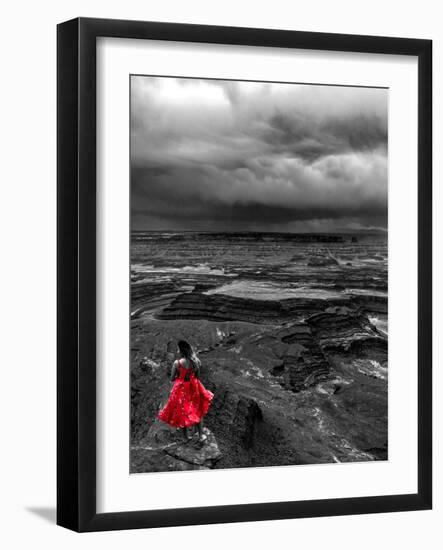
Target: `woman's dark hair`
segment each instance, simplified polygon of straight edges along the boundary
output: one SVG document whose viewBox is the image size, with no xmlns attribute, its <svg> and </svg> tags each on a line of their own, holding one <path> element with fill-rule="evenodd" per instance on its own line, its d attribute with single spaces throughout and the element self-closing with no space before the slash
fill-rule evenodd
<svg viewBox="0 0 443 550">
<path fill-rule="evenodd" d="M 179 340 L 178 343 L 178 347 L 181 353 L 191 364 L 194 368 L 194 369 L 198 369 L 198 365 L 195 360 L 195 355 L 192 347 L 187 341 L 183 340 Z"/>
</svg>

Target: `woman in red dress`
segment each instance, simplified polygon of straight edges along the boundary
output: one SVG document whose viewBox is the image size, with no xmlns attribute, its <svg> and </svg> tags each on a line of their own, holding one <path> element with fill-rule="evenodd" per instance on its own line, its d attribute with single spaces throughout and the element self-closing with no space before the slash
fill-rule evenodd
<svg viewBox="0 0 443 550">
<path fill-rule="evenodd" d="M 178 341 L 178 350 L 181 357 L 174 362 L 171 374 L 171 379 L 174 383 L 168 401 L 158 414 L 158 418 L 172 426 L 183 429 L 185 440 L 191 439 L 188 434 L 187 428 L 196 424 L 199 434 L 199 441 L 202 443 L 207 438 L 203 432 L 203 418 L 206 414 L 212 401 L 214 394 L 205 388 L 199 379 L 200 367 L 200 361 L 193 350 L 190 344 L 183 340 Z"/>
</svg>

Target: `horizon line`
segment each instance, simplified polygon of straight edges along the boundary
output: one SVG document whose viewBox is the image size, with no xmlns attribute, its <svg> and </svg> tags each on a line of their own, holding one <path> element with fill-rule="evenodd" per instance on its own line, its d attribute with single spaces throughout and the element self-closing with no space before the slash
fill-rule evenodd
<svg viewBox="0 0 443 550">
<path fill-rule="evenodd" d="M 320 235 L 325 234 L 345 234 L 370 232 L 375 233 L 388 233 L 388 228 L 383 228 L 371 229 L 366 229 L 345 230 L 333 231 L 292 231 L 252 230 L 185 230 L 163 229 L 131 229 L 131 232 L 162 232 L 185 233 L 265 233 L 288 234 L 292 234 L 301 235 L 305 234 L 310 235 L 316 234 Z"/>
</svg>

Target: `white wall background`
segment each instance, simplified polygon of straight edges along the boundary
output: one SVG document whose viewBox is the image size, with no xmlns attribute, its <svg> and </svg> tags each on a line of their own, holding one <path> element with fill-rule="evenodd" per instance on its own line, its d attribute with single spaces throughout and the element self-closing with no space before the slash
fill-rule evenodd
<svg viewBox="0 0 443 550">
<path fill-rule="evenodd" d="M 441 341 L 443 300 L 441 289 L 434 288 L 434 320 L 435 502 L 433 511 L 362 516 L 206 526 L 78 535 L 55 526 L 55 255 L 56 237 L 55 233 L 56 55 L 55 27 L 58 22 L 78 16 L 100 17 L 294 29 L 299 30 L 432 38 L 434 42 L 434 281 L 442 280 L 443 262 L 441 244 L 443 226 L 439 212 L 443 205 L 442 186 L 443 162 L 438 153 L 443 149 L 443 11 L 438 0 L 391 2 L 384 0 L 312 0 L 308 2 L 277 0 L 262 3 L 256 0 L 192 1 L 173 0 L 151 3 L 128 0 L 68 0 L 58 3 L 45 0 L 28 1 L 5 4 L 2 9 L 1 44 L 0 128 L 2 159 L 0 165 L 0 249 L 2 261 L 0 272 L 1 373 L 0 396 L 1 447 L 0 460 L 0 542 L 7 549 L 32 547 L 59 548 L 95 548 L 98 543 L 110 549 L 133 545 L 155 548 L 219 548 L 248 546 L 259 549 L 277 545 L 281 547 L 358 549 L 391 548 L 440 548 L 442 539 L 443 495 L 439 467 L 443 461 L 441 427 L 443 408 L 438 402 L 443 377 L 439 368 L 442 358 Z"/>
</svg>

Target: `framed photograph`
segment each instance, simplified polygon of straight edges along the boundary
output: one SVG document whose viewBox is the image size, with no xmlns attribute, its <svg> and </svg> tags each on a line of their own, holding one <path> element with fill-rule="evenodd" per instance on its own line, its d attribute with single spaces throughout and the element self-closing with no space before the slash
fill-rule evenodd
<svg viewBox="0 0 443 550">
<path fill-rule="evenodd" d="M 432 505 L 431 259 L 432 93 L 432 44 L 429 40 L 180 24 L 79 18 L 58 25 L 58 433 L 58 524 L 76 532 L 430 509 Z"/>
</svg>

